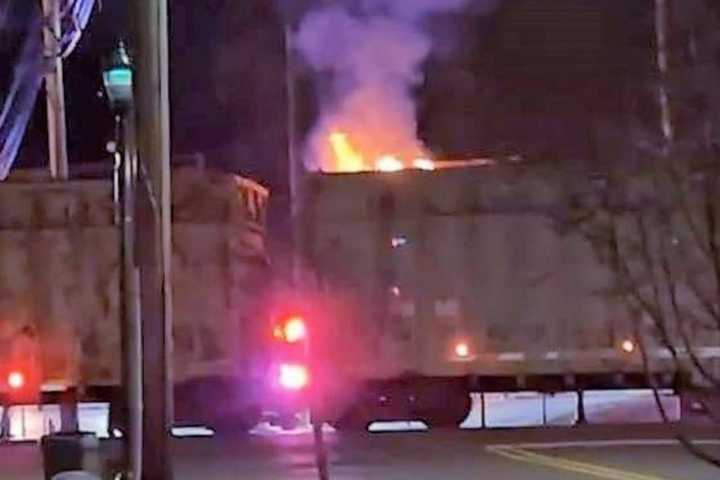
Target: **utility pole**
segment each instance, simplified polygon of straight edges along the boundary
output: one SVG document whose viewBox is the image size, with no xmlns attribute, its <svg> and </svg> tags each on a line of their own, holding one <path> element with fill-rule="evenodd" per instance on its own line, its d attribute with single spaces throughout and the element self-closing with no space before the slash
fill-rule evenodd
<svg viewBox="0 0 720 480">
<path fill-rule="evenodd" d="M 139 271 L 135 255 L 136 217 L 136 198 L 138 171 L 138 164 L 133 103 L 133 67 L 122 41 L 109 58 L 103 72 L 103 82 L 116 122 L 116 140 L 121 147 L 114 152 L 115 159 L 114 196 L 116 208 L 116 224 L 119 228 L 120 240 L 119 245 L 120 273 L 122 352 L 122 381 L 125 403 L 122 417 L 125 437 L 124 459 L 126 473 L 131 479 L 142 479 L 142 434 L 143 428 L 142 409 L 142 327 L 139 304 Z"/>
<path fill-rule="evenodd" d="M 43 18 L 43 53 L 44 57 L 47 121 L 48 149 L 50 176 L 52 180 L 67 180 L 69 176 L 67 150 L 65 108 L 63 68 L 60 46 L 60 41 L 62 34 L 60 4 L 60 0 L 42 0 Z M 61 411 L 61 431 L 77 431 L 79 427 L 78 420 L 76 391 L 72 390 L 66 393 L 60 401 Z"/>
<path fill-rule="evenodd" d="M 297 103 L 296 54 L 294 44 L 294 35 L 291 22 L 289 19 L 285 26 L 286 76 L 288 163 L 288 178 L 290 197 L 290 214 L 293 240 L 292 251 L 292 283 L 297 292 L 303 284 L 303 259 L 307 248 L 305 244 L 307 223 L 307 212 L 305 208 L 305 193 L 304 188 L 305 171 L 297 153 Z M 320 480 L 329 480 L 329 473 L 327 451 L 322 428 L 324 420 L 319 415 L 319 398 L 314 392 L 309 413 L 309 419 L 312 425 L 317 470 Z M 306 344 L 306 360 L 311 356 L 309 344 Z"/>
<path fill-rule="evenodd" d="M 668 45 L 669 25 L 669 20 L 670 16 L 669 11 L 668 0 L 655 0 L 655 21 L 656 51 L 656 62 L 659 73 L 658 97 L 661 117 L 660 124 L 665 143 L 664 148 L 666 152 L 674 140 L 675 135 L 667 83 L 669 70 L 669 49 Z"/>
<path fill-rule="evenodd" d="M 285 24 L 286 75 L 287 115 L 287 133 L 288 175 L 290 196 L 291 210 L 293 218 L 297 215 L 297 202 L 299 190 L 299 168 L 296 151 L 297 141 L 297 97 L 295 73 L 295 62 L 294 39 L 291 25 Z"/>
<path fill-rule="evenodd" d="M 42 0 L 44 20 L 43 30 L 44 54 L 47 61 L 47 70 L 45 74 L 49 160 L 51 178 L 55 180 L 65 180 L 69 177 L 67 149 L 63 68 L 59 41 L 62 34 L 60 8 L 60 0 Z"/>
<path fill-rule="evenodd" d="M 120 168 L 120 208 L 121 260 L 122 326 L 123 382 L 126 406 L 124 418 L 126 429 L 125 466 L 132 478 L 141 478 L 142 467 L 143 413 L 142 394 L 143 390 L 142 377 L 142 323 L 140 318 L 139 291 L 139 273 L 135 256 L 135 240 L 137 229 L 135 217 L 136 207 L 135 203 L 137 188 L 137 151 L 135 145 L 135 139 L 133 111 L 129 110 L 119 121 L 121 125 L 122 145 Z"/>
<path fill-rule="evenodd" d="M 69 170 L 67 150 L 64 84 L 63 64 L 60 47 L 60 41 L 62 34 L 60 4 L 60 0 L 42 0 L 43 20 L 43 51 L 44 57 L 47 122 L 49 169 L 51 179 L 60 181 L 69 179 Z M 68 432 L 74 432 L 79 430 L 79 425 L 77 403 L 77 391 L 73 389 L 67 392 L 60 400 L 61 418 L 61 431 Z"/>
<path fill-rule="evenodd" d="M 168 73 L 168 15 L 167 0 L 133 0 L 129 2 L 133 32 L 131 46 L 136 60 L 135 111 L 139 173 L 136 210 L 136 249 L 140 270 L 140 305 L 142 322 L 143 358 L 143 480 L 171 480 L 172 474 L 169 440 L 173 419 L 171 358 L 172 348 L 172 320 L 170 276 L 171 246 L 169 96 Z"/>
<path fill-rule="evenodd" d="M 287 144 L 290 215 L 292 230 L 292 267 L 291 278 L 295 287 L 299 286 L 302 280 L 303 226 L 303 193 L 301 188 L 303 171 L 297 153 L 297 91 L 295 71 L 296 67 L 295 63 L 294 34 L 289 19 L 285 26 L 286 82 L 287 110 Z"/>
</svg>

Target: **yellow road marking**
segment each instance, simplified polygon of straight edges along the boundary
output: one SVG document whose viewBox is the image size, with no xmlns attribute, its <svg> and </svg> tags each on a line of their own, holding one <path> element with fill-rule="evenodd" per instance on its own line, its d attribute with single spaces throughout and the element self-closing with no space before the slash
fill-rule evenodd
<svg viewBox="0 0 720 480">
<path fill-rule="evenodd" d="M 497 447 L 490 446 L 486 449 L 493 453 L 513 460 L 577 473 L 607 480 L 666 480 L 660 477 L 650 475 L 640 474 L 628 471 L 582 462 L 575 461 L 557 457 L 535 453 L 522 449 L 509 446 Z"/>
</svg>

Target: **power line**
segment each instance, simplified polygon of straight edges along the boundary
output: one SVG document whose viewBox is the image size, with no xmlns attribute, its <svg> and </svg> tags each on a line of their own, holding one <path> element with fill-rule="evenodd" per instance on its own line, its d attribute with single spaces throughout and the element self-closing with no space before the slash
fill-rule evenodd
<svg viewBox="0 0 720 480">
<path fill-rule="evenodd" d="M 0 180 L 5 180 L 16 158 L 24 136 L 42 82 L 43 70 L 43 56 L 42 45 L 40 41 L 41 24 L 39 12 L 35 9 L 28 27 L 25 32 L 25 37 L 18 60 L 15 64 L 11 86 L 0 114 Z M 10 16 L 9 10 L 6 15 Z"/>
<path fill-rule="evenodd" d="M 0 115 L 0 180 L 4 180 L 8 175 L 16 159 L 40 90 L 47 65 L 41 40 L 41 33 L 48 19 L 44 19 L 36 6 L 24 34 L 24 39 L 19 57 L 14 66 L 10 89 L 5 99 Z M 69 0 L 61 12 L 61 30 L 58 56 L 65 58 L 74 51 L 88 23 L 96 4 L 96 0 Z M 0 29 L 4 28 L 13 11 L 14 2 L 10 0 L 0 12 Z"/>
</svg>

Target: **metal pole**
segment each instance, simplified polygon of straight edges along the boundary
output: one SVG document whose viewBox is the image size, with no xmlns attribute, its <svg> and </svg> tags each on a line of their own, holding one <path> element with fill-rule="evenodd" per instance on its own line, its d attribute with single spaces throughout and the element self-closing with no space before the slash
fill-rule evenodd
<svg viewBox="0 0 720 480">
<path fill-rule="evenodd" d="M 124 165 L 123 153 L 126 147 L 123 143 L 123 128 L 122 124 L 123 120 L 123 116 L 119 114 L 115 114 L 115 145 L 112 152 L 114 161 L 113 168 L 113 204 L 115 205 L 114 218 L 114 224 L 118 227 L 121 233 L 123 213 L 122 194 L 124 178 L 124 173 L 123 169 Z M 122 243 L 119 251 L 122 255 Z M 121 294 L 123 290 L 121 282 L 120 289 Z M 122 242 L 122 236 L 119 241 Z M 122 277 L 121 275 L 120 280 L 122 282 Z"/>
<path fill-rule="evenodd" d="M 288 173 L 290 214 L 292 229 L 292 280 L 295 286 L 301 285 L 302 277 L 302 260 L 304 248 L 303 241 L 303 200 L 301 188 L 303 170 L 297 154 L 297 93 L 295 73 L 295 54 L 293 42 L 294 38 L 291 26 L 288 22 L 285 27 L 286 73 L 287 119 L 287 137 Z"/>
<path fill-rule="evenodd" d="M 289 185 L 291 209 L 294 218 L 297 211 L 296 206 L 296 202 L 298 194 L 298 168 L 296 152 L 297 138 L 297 105 L 296 101 L 297 95 L 294 72 L 295 66 L 294 58 L 293 33 L 290 25 L 285 25 L 286 72 L 287 116 L 288 165 Z"/>
<path fill-rule="evenodd" d="M 657 66 L 660 74 L 660 78 L 658 86 L 658 90 L 661 118 L 661 128 L 666 143 L 664 148 L 666 151 L 668 147 L 674 140 L 674 129 L 670 105 L 670 101 L 667 84 L 667 77 L 669 69 L 668 35 L 669 23 L 669 19 L 668 0 L 655 0 L 655 12 L 656 58 Z"/>
<path fill-rule="evenodd" d="M 481 428 L 483 429 L 487 428 L 486 415 L 486 405 L 485 392 L 481 392 L 480 394 L 481 410 Z"/>
<path fill-rule="evenodd" d="M 322 428 L 324 424 L 320 421 L 314 422 L 313 421 L 313 427 L 314 441 L 316 453 L 316 464 L 319 476 L 319 480 L 329 480 L 329 473 L 327 451 L 324 440 Z"/>
<path fill-rule="evenodd" d="M 10 403 L 5 401 L 2 405 L 2 414 L 0 417 L 0 441 L 10 439 L 10 429 L 11 425 L 10 410 Z"/>
<path fill-rule="evenodd" d="M 122 321 L 123 384 L 125 396 L 125 466 L 130 478 L 140 479 L 142 472 L 143 401 L 142 396 L 142 327 L 139 311 L 139 274 L 135 257 L 135 201 L 137 185 L 137 152 L 134 131 L 134 116 L 132 110 L 125 114 L 121 121 L 122 141 L 121 162 L 119 171 L 120 229 L 121 238 L 120 251 L 122 272 L 120 278 Z"/>
<path fill-rule="evenodd" d="M 316 467 L 318 472 L 319 480 L 329 480 L 329 471 L 327 451 L 323 430 L 324 420 L 322 413 L 324 411 L 322 399 L 320 392 L 317 388 L 313 388 L 311 394 L 311 402 L 309 410 L 307 413 L 313 432 Z M 311 354 L 311 339 L 305 341 L 305 360 L 310 362 L 311 367 L 315 366 L 314 358 L 310 356 Z"/>
<path fill-rule="evenodd" d="M 64 88 L 63 66 L 60 49 L 59 40 L 62 34 L 59 0 L 42 0 L 42 4 L 44 20 L 43 31 L 44 54 L 47 61 L 45 77 L 48 142 L 49 166 L 51 178 L 55 180 L 66 180 L 69 176 L 67 149 Z M 61 397 L 61 431 L 74 431 L 78 430 L 77 409 L 77 396 L 69 392 Z"/>
<path fill-rule="evenodd" d="M 69 176 L 67 151 L 63 67 L 58 39 L 62 36 L 60 13 L 60 0 L 42 0 L 45 23 L 43 30 L 44 51 L 48 64 L 45 76 L 49 161 L 50 174 L 53 179 L 65 180 Z"/>
<path fill-rule="evenodd" d="M 60 397 L 60 411 L 61 423 L 60 430 L 63 432 L 75 432 L 79 430 L 78 409 L 78 389 L 74 387 L 65 391 Z"/>
<path fill-rule="evenodd" d="M 173 417 L 171 357 L 172 347 L 172 320 L 170 278 L 171 244 L 169 102 L 168 67 L 168 17 L 167 0 L 131 0 L 131 24 L 134 30 L 131 48 L 136 50 L 135 113 L 138 153 L 139 181 L 137 201 L 136 252 L 140 267 L 140 275 L 143 357 L 143 480 L 167 480 L 173 477 L 169 447 L 169 436 Z"/>
<path fill-rule="evenodd" d="M 576 420 L 575 425 L 587 425 L 587 420 L 585 408 L 584 397 L 584 390 L 578 388 L 577 392 L 577 416 Z"/>
</svg>

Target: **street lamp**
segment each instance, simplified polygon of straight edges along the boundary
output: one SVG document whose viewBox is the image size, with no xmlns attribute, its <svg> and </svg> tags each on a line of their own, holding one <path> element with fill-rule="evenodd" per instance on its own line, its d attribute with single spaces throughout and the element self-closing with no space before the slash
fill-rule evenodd
<svg viewBox="0 0 720 480">
<path fill-rule="evenodd" d="M 139 310 L 140 298 L 139 272 L 134 249 L 137 226 L 135 218 L 138 177 L 138 160 L 135 136 L 135 117 L 133 107 L 133 65 L 124 45 L 121 41 L 110 55 L 104 65 L 102 76 L 104 88 L 116 121 L 115 158 L 115 194 L 117 221 L 119 229 L 119 252 L 121 271 L 119 280 L 121 297 L 122 367 L 122 381 L 125 397 L 124 422 L 126 442 L 125 449 L 125 468 L 130 478 L 141 478 L 142 452 L 142 346 L 140 314 Z"/>
<path fill-rule="evenodd" d="M 112 109 L 118 113 L 125 113 L 131 108 L 133 101 L 133 70 L 132 63 L 124 44 L 120 42 L 107 59 L 103 72 L 103 84 Z"/>
<path fill-rule="evenodd" d="M 133 101 L 133 79 L 134 75 L 132 62 L 124 44 L 121 40 L 103 62 L 102 80 L 106 98 L 109 102 L 109 107 L 113 111 L 115 123 L 115 137 L 113 142 L 108 144 L 108 151 L 115 157 L 114 176 L 114 200 L 117 207 L 116 212 L 116 222 L 120 225 L 122 184 L 121 186 L 123 161 L 127 160 L 132 163 L 128 155 L 132 148 L 131 141 L 133 125 L 132 113 Z"/>
</svg>

